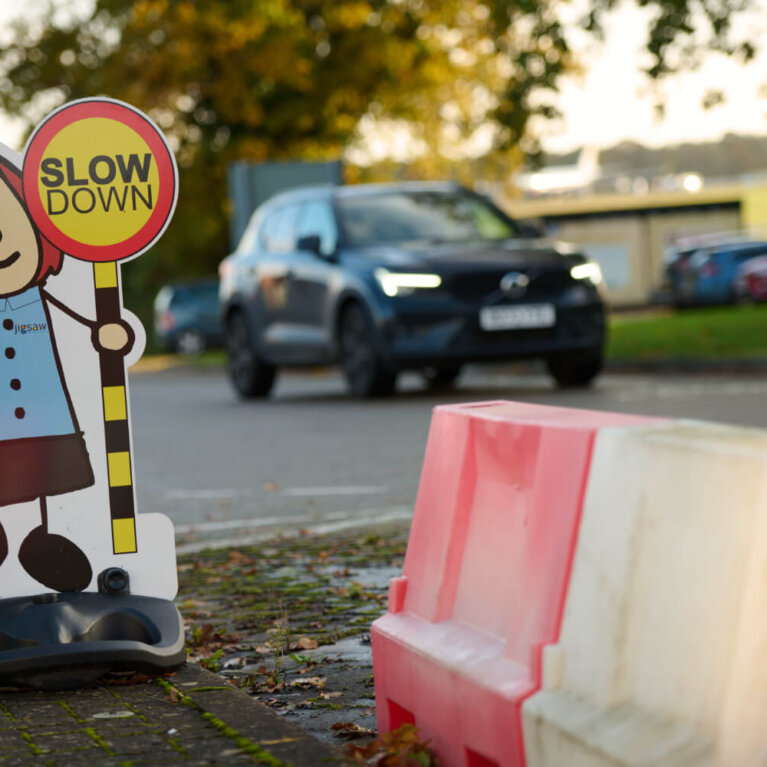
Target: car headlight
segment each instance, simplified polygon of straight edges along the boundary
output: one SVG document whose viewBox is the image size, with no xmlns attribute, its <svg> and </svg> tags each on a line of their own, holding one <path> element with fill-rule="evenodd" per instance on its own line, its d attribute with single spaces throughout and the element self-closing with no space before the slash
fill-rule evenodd
<svg viewBox="0 0 767 767">
<path fill-rule="evenodd" d="M 596 262 L 586 262 L 572 267 L 570 273 L 572 278 L 578 280 L 588 280 L 595 285 L 600 285 L 603 281 L 603 277 L 602 272 L 599 266 Z"/>
<path fill-rule="evenodd" d="M 386 295 L 392 297 L 409 293 L 416 289 L 431 289 L 439 287 L 442 283 L 441 277 L 435 274 L 391 272 L 383 268 L 375 269 L 374 275 Z"/>
</svg>

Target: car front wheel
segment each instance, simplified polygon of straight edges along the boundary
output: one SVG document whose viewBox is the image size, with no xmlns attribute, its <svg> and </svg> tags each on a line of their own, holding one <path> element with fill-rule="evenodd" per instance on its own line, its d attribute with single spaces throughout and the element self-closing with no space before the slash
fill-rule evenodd
<svg viewBox="0 0 767 767">
<path fill-rule="evenodd" d="M 355 303 L 347 306 L 341 316 L 339 328 L 339 348 L 341 365 L 350 391 L 355 397 L 364 398 L 390 395 L 395 389 L 396 375 L 386 369 L 375 348 L 374 331 L 371 321 L 361 305 Z"/>
<path fill-rule="evenodd" d="M 229 318 L 226 328 L 226 345 L 228 356 L 228 371 L 231 382 L 236 392 L 243 398 L 254 398 L 267 396 L 272 388 L 276 374 L 276 368 L 262 360 L 256 353 L 252 344 L 250 331 L 244 316 L 239 311 Z"/>
<path fill-rule="evenodd" d="M 585 387 L 590 385 L 603 368 L 603 357 L 600 350 L 595 352 L 569 353 L 557 355 L 547 359 L 547 365 L 549 373 L 560 387 L 567 388 Z"/>
</svg>

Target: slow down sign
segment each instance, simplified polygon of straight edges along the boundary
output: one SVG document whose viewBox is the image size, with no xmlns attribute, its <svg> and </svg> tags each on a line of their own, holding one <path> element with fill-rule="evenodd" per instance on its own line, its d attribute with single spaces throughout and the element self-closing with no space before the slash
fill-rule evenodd
<svg viewBox="0 0 767 767">
<path fill-rule="evenodd" d="M 138 320 L 123 308 L 118 264 L 149 249 L 170 222 L 177 196 L 177 172 L 173 156 L 161 132 L 149 118 L 125 103 L 99 98 L 68 103 L 48 116 L 30 136 L 23 159 L 0 144 L 0 565 L 4 566 L 0 597 L 35 594 L 41 586 L 60 592 L 98 589 L 99 575 L 114 567 L 126 568 L 134 592 L 171 599 L 175 592 L 175 565 L 170 521 L 153 514 L 136 519 L 126 364 L 139 358 L 145 336 Z"/>
<path fill-rule="evenodd" d="M 53 113 L 38 126 L 31 138 L 24 159 L 24 194 L 31 215 L 47 239 L 75 258 L 96 262 L 116 261 L 136 256 L 146 250 L 163 232 L 172 215 L 177 195 L 177 174 L 173 157 L 161 133 L 149 119 L 129 105 L 106 99 L 91 99 L 68 104 Z"/>
<path fill-rule="evenodd" d="M 119 262 L 141 254 L 155 242 L 170 221 L 177 195 L 177 172 L 171 151 L 153 122 L 127 104 L 101 98 L 68 103 L 53 113 L 31 134 L 23 158 L 0 143 L 0 571 L 0 682 L 39 686 L 88 684 L 111 669 L 162 670 L 184 662 L 184 626 L 172 601 L 177 587 L 172 523 L 161 514 L 135 514 L 129 401 L 125 368 L 140 356 L 144 343 L 143 327 L 122 305 Z"/>
</svg>

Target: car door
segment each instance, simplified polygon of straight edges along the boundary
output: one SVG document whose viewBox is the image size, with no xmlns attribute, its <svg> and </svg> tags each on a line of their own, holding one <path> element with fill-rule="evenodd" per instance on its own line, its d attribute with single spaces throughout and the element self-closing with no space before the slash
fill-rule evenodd
<svg viewBox="0 0 767 767">
<path fill-rule="evenodd" d="M 318 244 L 317 251 L 295 248 L 290 259 L 290 274 L 288 292 L 288 312 L 295 325 L 294 330 L 308 361 L 321 362 L 330 358 L 332 347 L 332 324 L 328 305 L 331 281 L 338 268 L 334 260 L 338 239 L 336 222 L 329 200 L 315 199 L 303 203 L 298 215 L 296 233 L 296 244 L 304 238 L 316 237 Z"/>
<path fill-rule="evenodd" d="M 294 323 L 289 309 L 289 294 L 291 274 L 291 261 L 295 239 L 295 226 L 299 211 L 299 204 L 293 203 L 277 208 L 268 214 L 260 228 L 257 255 L 253 262 L 258 295 L 260 348 L 270 361 L 278 364 L 292 361 L 295 350 L 295 339 L 291 329 Z"/>
</svg>

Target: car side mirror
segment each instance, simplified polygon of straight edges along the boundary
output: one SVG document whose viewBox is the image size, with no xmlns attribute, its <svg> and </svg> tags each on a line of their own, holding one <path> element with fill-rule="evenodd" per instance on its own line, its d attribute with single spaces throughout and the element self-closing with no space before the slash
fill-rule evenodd
<svg viewBox="0 0 767 767">
<path fill-rule="evenodd" d="M 314 253 L 316 255 L 321 255 L 321 238 L 317 235 L 309 235 L 298 238 L 296 245 L 296 249 L 300 251 L 306 251 Z"/>
</svg>

